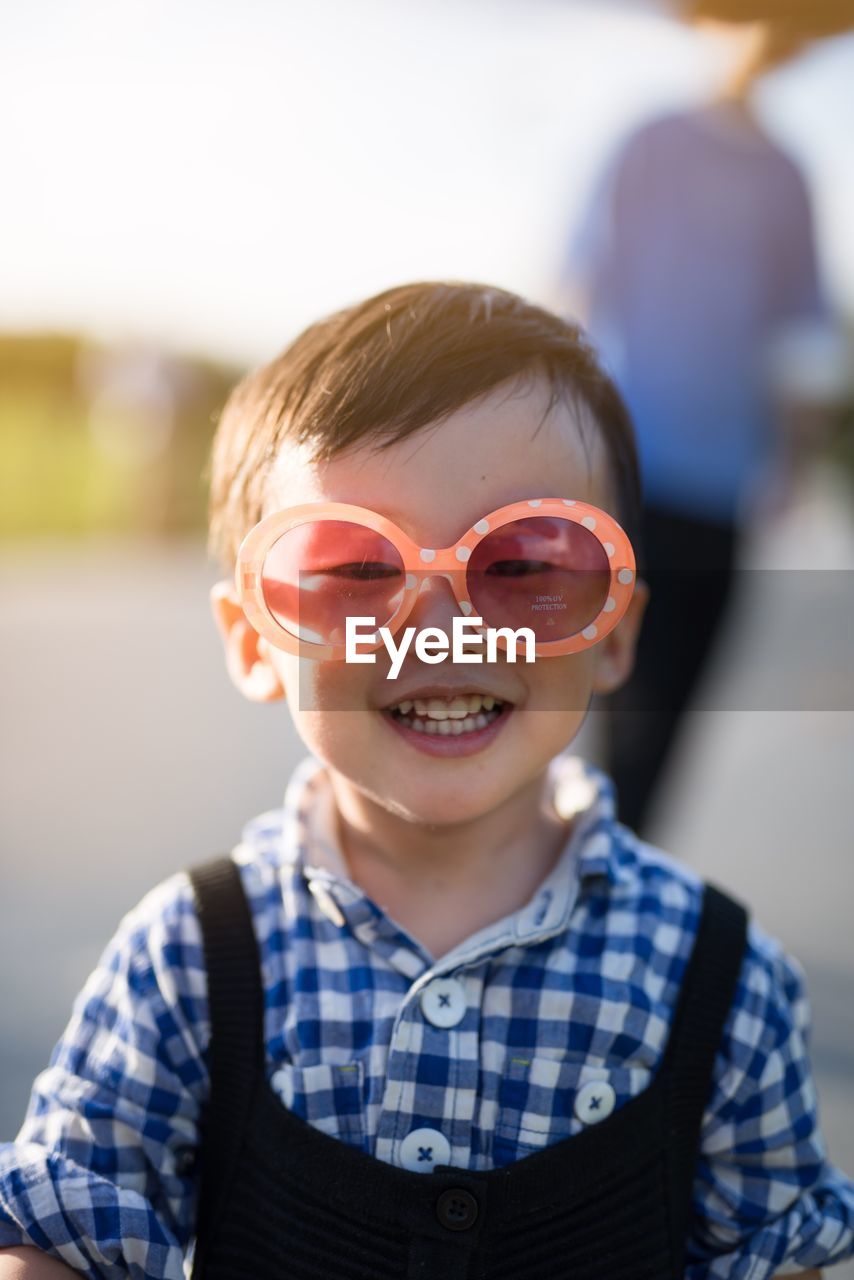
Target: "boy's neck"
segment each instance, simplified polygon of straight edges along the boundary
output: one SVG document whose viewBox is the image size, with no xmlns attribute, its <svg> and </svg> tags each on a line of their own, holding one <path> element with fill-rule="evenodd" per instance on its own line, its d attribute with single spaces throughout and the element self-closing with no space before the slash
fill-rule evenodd
<svg viewBox="0 0 854 1280">
<path fill-rule="evenodd" d="M 351 879 L 400 923 L 408 927 L 436 955 L 459 940 L 524 905 L 556 863 L 572 826 L 561 819 L 546 802 L 546 775 L 536 779 L 524 790 L 478 819 L 460 824 L 415 824 L 391 813 L 330 773 L 337 811 L 339 840 Z M 425 934 L 444 913 L 447 921 L 428 939 Z"/>
</svg>

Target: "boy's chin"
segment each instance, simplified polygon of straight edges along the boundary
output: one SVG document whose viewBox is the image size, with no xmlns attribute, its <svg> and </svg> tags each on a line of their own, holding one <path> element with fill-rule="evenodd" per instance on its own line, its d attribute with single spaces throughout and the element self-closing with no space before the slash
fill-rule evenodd
<svg viewBox="0 0 854 1280">
<path fill-rule="evenodd" d="M 384 806 L 388 812 L 414 828 L 429 829 L 435 832 L 445 829 L 449 830 L 479 821 L 495 811 L 499 802 L 489 797 L 448 798 L 446 794 L 433 797 L 422 795 L 416 798 L 403 795 L 385 798 Z M 505 792 L 501 799 L 507 799 Z"/>
<path fill-rule="evenodd" d="M 495 813 L 515 792 L 519 784 L 518 776 L 503 775 L 500 770 L 481 770 L 460 768 L 460 762 L 449 764 L 455 776 L 430 779 L 424 776 L 403 777 L 397 770 L 383 778 L 379 772 L 370 779 L 369 793 L 385 811 L 411 826 L 439 830 L 475 822 Z"/>
</svg>

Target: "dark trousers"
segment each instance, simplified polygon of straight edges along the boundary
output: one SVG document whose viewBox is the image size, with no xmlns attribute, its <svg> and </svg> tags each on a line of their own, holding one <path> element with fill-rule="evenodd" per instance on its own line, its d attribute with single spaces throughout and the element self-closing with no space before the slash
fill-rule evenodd
<svg viewBox="0 0 854 1280">
<path fill-rule="evenodd" d="M 644 513 L 641 528 L 644 564 L 640 575 L 648 582 L 651 594 L 641 628 L 634 672 L 625 686 L 602 701 L 607 729 L 607 766 L 616 785 L 619 820 L 641 834 L 660 778 L 669 758 L 677 731 L 723 621 L 732 589 L 738 529 L 732 524 L 719 524 L 649 507 Z"/>
</svg>

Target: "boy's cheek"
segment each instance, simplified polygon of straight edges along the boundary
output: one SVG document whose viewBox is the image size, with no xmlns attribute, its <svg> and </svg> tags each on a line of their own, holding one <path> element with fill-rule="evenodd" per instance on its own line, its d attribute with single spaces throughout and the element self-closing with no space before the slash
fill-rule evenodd
<svg viewBox="0 0 854 1280">
<path fill-rule="evenodd" d="M 544 710 L 571 716 L 586 713 L 592 694 L 597 665 L 595 650 L 589 649 L 580 653 L 548 658 L 538 658 L 535 667 L 535 676 L 531 681 L 530 709 Z"/>
<path fill-rule="evenodd" d="M 347 711 L 367 710 L 372 704 L 369 696 L 376 678 L 373 674 L 375 667 L 361 664 L 348 664 L 342 660 L 321 662 L 282 653 L 279 668 L 289 708 L 295 719 L 309 713 L 332 716 Z M 393 682 L 389 682 L 389 688 L 393 691 Z"/>
</svg>

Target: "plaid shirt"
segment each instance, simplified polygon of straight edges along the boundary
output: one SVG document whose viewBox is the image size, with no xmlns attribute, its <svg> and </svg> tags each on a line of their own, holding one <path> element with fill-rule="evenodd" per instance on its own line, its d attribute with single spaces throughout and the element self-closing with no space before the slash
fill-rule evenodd
<svg viewBox="0 0 854 1280">
<path fill-rule="evenodd" d="M 425 1127 L 440 1135 L 440 1162 L 478 1170 L 505 1164 L 574 1134 L 597 1118 L 575 1102 L 588 1082 L 606 1082 L 609 1105 L 617 1108 L 649 1085 L 665 1047 L 673 1008 L 698 925 L 702 886 L 696 874 L 640 840 L 615 821 L 612 785 L 603 773 L 575 758 L 562 756 L 551 766 L 552 800 L 559 814 L 576 817 L 560 859 L 525 906 L 471 936 L 438 961 L 350 880 L 335 844 L 326 771 L 310 758 L 296 770 L 281 808 L 251 820 L 235 850 L 261 947 L 267 1074 L 285 1103 L 311 1124 L 385 1161 L 405 1163 L 411 1131 Z M 0 1246 L 34 1244 L 91 1277 L 179 1280 L 189 1272 L 197 1190 L 195 1170 L 198 1121 L 206 1096 L 209 1029 L 201 936 L 188 877 L 182 870 L 152 889 L 124 918 L 76 1000 L 68 1026 L 37 1079 L 17 1141 L 0 1146 Z M 826 1160 L 807 1052 L 809 1012 L 801 967 L 751 921 L 749 944 L 717 1060 L 695 1177 L 686 1280 L 758 1280 L 842 1261 L 854 1252 L 854 1184 Z"/>
</svg>

